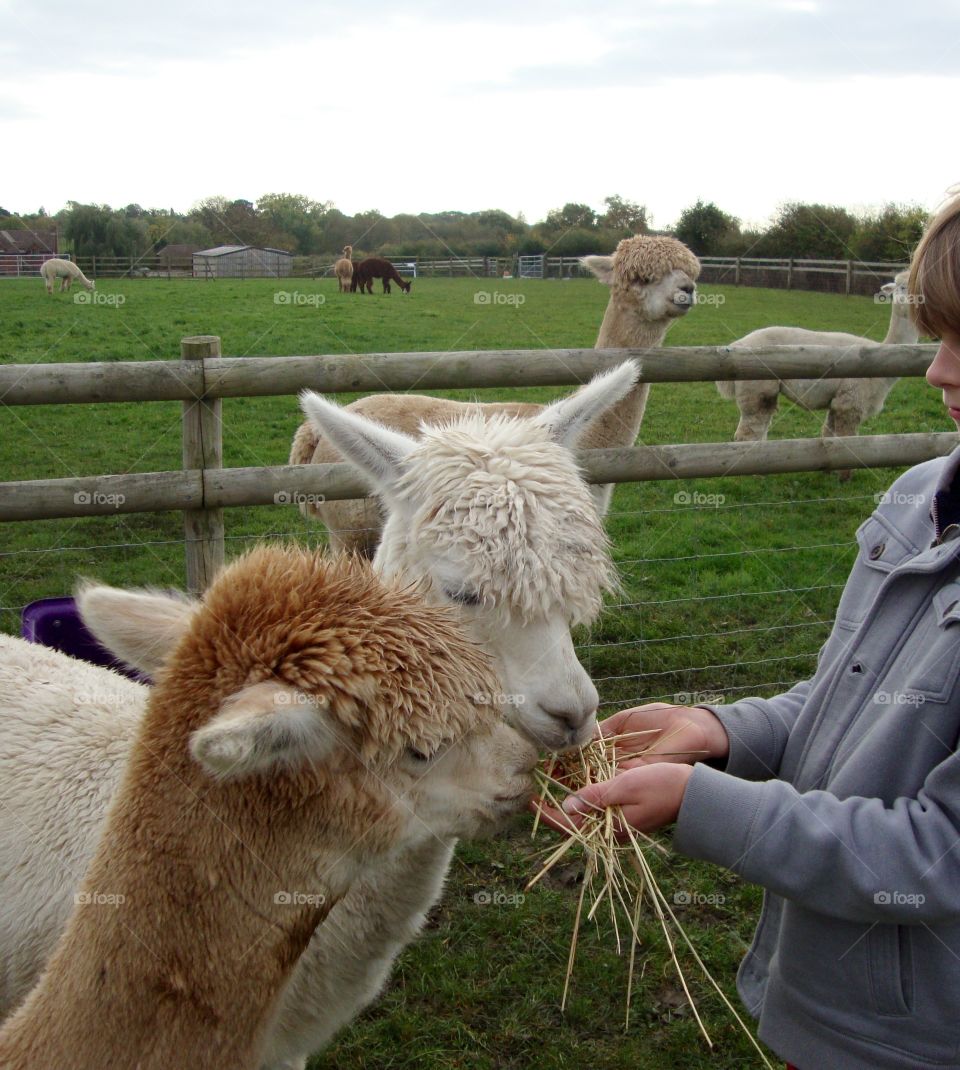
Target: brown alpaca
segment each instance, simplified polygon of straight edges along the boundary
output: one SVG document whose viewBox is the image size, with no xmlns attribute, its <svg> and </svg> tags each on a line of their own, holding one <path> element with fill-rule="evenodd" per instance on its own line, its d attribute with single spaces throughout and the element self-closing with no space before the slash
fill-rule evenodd
<svg viewBox="0 0 960 1070">
<path fill-rule="evenodd" d="M 0 1032 L 0 1065 L 6 1070 L 164 1070 L 177 1067 L 240 1070 L 254 1069 L 278 998 L 318 924 L 354 881 L 374 872 L 392 850 L 436 836 L 471 834 L 524 804 L 535 754 L 476 694 L 498 689 L 485 657 L 464 638 L 451 611 L 425 605 L 414 588 L 379 578 L 361 561 L 268 546 L 254 550 L 224 570 L 201 604 L 95 586 L 81 595 L 83 615 L 102 619 L 118 654 L 162 662 L 130 757 L 68 924 L 35 988 Z"/>
<path fill-rule="evenodd" d="M 352 246 L 346 245 L 343 250 L 343 257 L 337 260 L 334 266 L 334 270 L 338 281 L 338 288 L 341 293 L 350 291 L 354 268 L 352 260 Z"/>
<path fill-rule="evenodd" d="M 410 292 L 412 283 L 401 278 L 393 264 L 384 258 L 376 257 L 369 257 L 362 260 L 354 266 L 353 276 L 350 289 L 354 293 L 358 288 L 361 293 L 365 291 L 372 294 L 373 280 L 377 278 L 382 279 L 383 293 L 390 293 L 390 281 L 396 282 L 404 293 Z"/>
</svg>

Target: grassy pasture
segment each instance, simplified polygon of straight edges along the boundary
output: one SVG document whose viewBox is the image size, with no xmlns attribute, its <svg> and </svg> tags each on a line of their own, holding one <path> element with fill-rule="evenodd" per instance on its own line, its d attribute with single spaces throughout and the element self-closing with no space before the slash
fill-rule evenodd
<svg viewBox="0 0 960 1070">
<path fill-rule="evenodd" d="M 527 821 L 519 820 L 509 835 L 490 843 L 461 845 L 446 896 L 425 938 L 403 955 L 386 994 L 313 1068 L 566 1068 L 741 1067 L 759 1062 L 704 985 L 696 990 L 718 1049 L 708 1054 L 682 1001 L 656 923 L 647 924 L 637 961 L 644 964 L 629 1036 L 621 1031 L 625 963 L 612 954 L 608 925 L 583 938 L 567 1014 L 558 1011 L 577 888 L 573 870 L 517 900 L 531 871 Z M 593 628 L 579 637 L 582 659 L 597 682 L 605 710 L 652 698 L 771 694 L 810 673 L 853 557 L 853 533 L 896 472 L 857 472 L 846 485 L 827 473 L 623 485 L 617 491 L 608 525 L 623 575 L 623 591 Z M 333 281 L 102 281 L 96 294 L 113 303 L 75 303 L 71 294 L 47 298 L 39 280 L 0 280 L 0 360 L 9 363 L 172 358 L 183 334 L 219 333 L 226 356 L 592 346 L 606 301 L 606 290 L 590 281 L 417 280 L 410 295 L 338 295 Z M 68 592 L 79 573 L 122 584 L 183 585 L 182 525 L 176 513 L 0 525 L 0 628 L 17 631 L 19 607 L 35 598 Z M 180 465 L 179 403 L 3 408 L 0 441 L 0 480 L 173 469 Z M 702 304 L 668 334 L 668 345 L 724 344 L 762 325 L 782 323 L 883 337 L 889 312 L 867 298 L 705 286 L 724 303 Z M 705 959 L 732 996 L 734 974 L 755 920 L 760 893 L 727 874 L 677 857 L 664 871 L 665 888 L 704 903 L 682 912 Z M 730 440 L 737 409 L 705 384 L 657 384 L 653 389 L 640 440 L 649 444 Z M 284 464 L 299 415 L 292 397 L 224 401 L 225 465 Z M 882 414 L 862 428 L 864 433 L 951 430 L 936 393 L 917 379 L 897 384 Z M 228 511 L 228 554 L 271 532 L 316 542 L 321 536 L 289 506 Z M 776 439 L 816 435 L 821 418 L 783 403 L 771 433 Z M 548 400 L 566 389 L 498 390 L 486 396 Z M 477 291 L 523 297 L 523 304 L 476 303 Z M 277 304 L 276 294 L 303 295 Z"/>
</svg>

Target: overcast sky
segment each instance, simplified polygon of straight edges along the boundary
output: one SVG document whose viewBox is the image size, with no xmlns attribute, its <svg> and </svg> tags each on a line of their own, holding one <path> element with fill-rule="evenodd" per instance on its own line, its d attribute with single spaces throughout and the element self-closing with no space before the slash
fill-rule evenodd
<svg viewBox="0 0 960 1070">
<path fill-rule="evenodd" d="M 763 223 L 786 200 L 820 201 L 862 210 L 895 200 L 933 208 L 960 177 L 960 5 L 954 0 L 919 0 L 907 5 L 878 0 L 528 0 L 352 2 L 177 0 L 148 4 L 134 0 L 0 0 L 0 206 L 12 211 L 58 210 L 69 200 L 186 209 L 210 194 L 254 200 L 266 192 L 299 192 L 352 213 L 374 207 L 385 213 L 500 208 L 534 221 L 569 200 L 601 208 L 604 196 L 615 193 L 646 205 L 656 225 L 667 226 L 696 198 L 712 200 L 747 223 Z"/>
</svg>

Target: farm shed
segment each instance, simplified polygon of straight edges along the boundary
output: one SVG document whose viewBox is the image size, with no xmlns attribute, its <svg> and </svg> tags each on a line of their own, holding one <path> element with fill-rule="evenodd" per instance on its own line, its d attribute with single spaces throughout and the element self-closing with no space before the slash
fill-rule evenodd
<svg viewBox="0 0 960 1070">
<path fill-rule="evenodd" d="M 58 235 L 57 231 L 45 232 L 36 232 L 29 230 L 16 230 L 0 229 L 0 275 L 19 276 L 36 274 L 44 260 L 58 255 Z"/>
<path fill-rule="evenodd" d="M 293 254 L 282 250 L 249 246 L 223 245 L 193 253 L 193 273 L 195 277 L 278 277 L 291 275 Z"/>
</svg>

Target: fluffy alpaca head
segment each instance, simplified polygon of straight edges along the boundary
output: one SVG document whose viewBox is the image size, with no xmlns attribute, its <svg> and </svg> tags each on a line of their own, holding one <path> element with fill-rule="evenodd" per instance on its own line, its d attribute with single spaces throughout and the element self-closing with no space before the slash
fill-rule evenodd
<svg viewBox="0 0 960 1070">
<path fill-rule="evenodd" d="M 604 284 L 611 286 L 613 299 L 635 307 L 645 319 L 653 321 L 684 316 L 697 300 L 695 283 L 700 273 L 700 263 L 690 249 L 675 238 L 639 235 L 620 241 L 613 255 L 584 257 L 581 261 Z"/>
<path fill-rule="evenodd" d="M 449 606 L 427 604 L 416 587 L 379 577 L 368 562 L 348 557 L 330 558 L 305 549 L 265 546 L 250 551 L 224 570 L 200 602 L 175 601 L 172 612 L 161 605 L 169 596 L 86 586 L 78 596 L 81 613 L 101 642 L 137 659 L 137 633 L 155 668 L 159 648 L 143 642 L 156 616 L 167 644 L 145 723 L 152 727 L 148 753 L 164 753 L 167 764 L 196 762 L 215 782 L 246 777 L 269 778 L 271 793 L 289 793 L 305 782 L 306 798 L 351 787 L 342 806 L 357 809 L 358 791 L 367 810 L 400 810 L 393 822 L 408 828 L 413 817 L 428 835 L 462 835 L 478 832 L 519 804 L 532 758 L 528 745 L 503 725 L 494 698 L 500 689 L 486 655 L 468 640 Z"/>
<path fill-rule="evenodd" d="M 599 613 L 603 591 L 613 587 L 614 573 L 606 536 L 589 489 L 583 481 L 571 452 L 558 445 L 542 423 L 499 415 L 486 419 L 480 413 L 468 415 L 445 427 L 424 426 L 405 473 L 395 486 L 398 493 L 417 505 L 408 534 L 419 555 L 439 565 L 438 586 L 454 601 L 482 606 L 505 625 L 511 620 L 525 622 L 560 612 L 573 624 L 590 623 Z"/>
<path fill-rule="evenodd" d="M 581 744 L 592 735 L 597 692 L 577 659 L 570 634 L 571 624 L 590 622 L 600 609 L 603 591 L 615 582 L 606 537 L 593 499 L 571 451 L 596 418 L 625 396 L 636 382 L 637 368 L 629 361 L 529 419 L 471 414 L 447 426 L 422 428 L 420 440 L 400 434 L 306 392 L 303 407 L 316 428 L 367 475 L 386 506 L 387 518 L 374 564 L 388 574 L 403 574 L 427 580 L 432 599 L 455 607 L 473 638 L 492 654 L 508 698 L 507 717 L 541 745 L 557 749 Z"/>
<path fill-rule="evenodd" d="M 343 256 L 348 259 L 350 259 L 352 255 L 353 247 L 350 245 L 345 245 L 343 249 Z"/>
<path fill-rule="evenodd" d="M 893 306 L 891 310 L 893 314 L 909 319 L 911 315 L 911 302 L 908 289 L 910 271 L 908 269 L 896 274 L 894 281 L 881 285 L 879 292 L 882 301 L 891 303 Z"/>
</svg>

